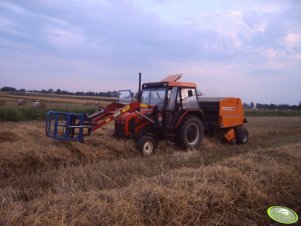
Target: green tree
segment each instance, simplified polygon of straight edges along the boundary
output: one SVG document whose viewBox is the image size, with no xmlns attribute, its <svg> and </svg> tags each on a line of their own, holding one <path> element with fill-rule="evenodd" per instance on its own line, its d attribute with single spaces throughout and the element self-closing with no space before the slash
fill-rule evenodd
<svg viewBox="0 0 301 226">
<path fill-rule="evenodd" d="M 59 89 L 58 88 L 55 92 L 55 94 L 61 94 L 63 92 Z"/>
<path fill-rule="evenodd" d="M 250 108 L 253 109 L 255 105 L 254 106 L 254 102 L 251 102 L 250 104 Z"/>
</svg>

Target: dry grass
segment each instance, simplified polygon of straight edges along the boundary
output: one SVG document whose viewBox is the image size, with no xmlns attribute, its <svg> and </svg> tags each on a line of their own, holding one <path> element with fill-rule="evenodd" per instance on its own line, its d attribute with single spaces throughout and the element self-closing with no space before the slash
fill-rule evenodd
<svg viewBox="0 0 301 226">
<path fill-rule="evenodd" d="M 98 131 L 83 144 L 53 141 L 44 136 L 44 125 L 40 123 L 1 123 L 0 132 L 0 224 L 7 225 L 268 225 L 273 223 L 267 218 L 265 211 L 271 205 L 286 205 L 301 213 L 301 151 L 301 118 L 251 118 L 248 126 L 251 137 L 250 144 L 243 146 L 230 146 L 220 143 L 216 138 L 206 138 L 202 150 L 191 152 L 180 152 L 172 143 L 162 142 L 155 156 L 147 158 L 140 157 L 135 148 L 135 144 L 130 140 L 112 140 L 112 125 Z"/>
<path fill-rule="evenodd" d="M 50 98 L 46 98 L 40 101 L 46 104 L 45 108 L 50 110 L 57 109 L 64 109 L 65 111 L 72 110 L 96 109 L 96 102 L 98 106 L 99 105 L 105 106 L 112 102 L 103 101 L 93 102 L 90 101 L 88 102 L 84 100 L 79 100 L 79 101 L 72 99 L 59 99 L 59 101 L 56 101 Z M 0 109 L 8 109 L 6 108 L 13 109 L 28 108 L 32 108 L 33 104 L 36 100 L 32 98 L 27 100 L 23 105 L 19 105 L 17 104 L 17 100 L 13 98 L 4 98 L 0 96 L 0 105 Z M 1 100 L 2 101 L 6 104 L 1 104 Z"/>
<path fill-rule="evenodd" d="M 32 106 L 34 108 L 38 108 L 45 109 L 46 108 L 46 104 L 43 102 L 37 101 L 33 103 Z"/>
<path fill-rule="evenodd" d="M 25 105 L 26 103 L 27 102 L 23 99 L 19 99 L 17 102 L 17 105 Z"/>
</svg>

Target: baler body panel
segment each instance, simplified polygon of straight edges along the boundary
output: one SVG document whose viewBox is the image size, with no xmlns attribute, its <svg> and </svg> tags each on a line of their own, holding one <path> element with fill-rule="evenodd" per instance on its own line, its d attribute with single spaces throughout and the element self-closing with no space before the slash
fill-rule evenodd
<svg viewBox="0 0 301 226">
<path fill-rule="evenodd" d="M 204 111 L 206 121 L 215 123 L 216 124 L 221 128 L 227 128 L 239 126 L 244 124 L 245 117 L 243 107 L 240 98 L 226 97 L 198 97 L 199 103 L 200 108 Z"/>
<path fill-rule="evenodd" d="M 219 118 L 219 126 L 222 128 L 226 128 L 239 126 L 244 124 L 244 112 L 242 104 L 240 98 L 235 98 L 229 97 L 220 101 Z"/>
</svg>

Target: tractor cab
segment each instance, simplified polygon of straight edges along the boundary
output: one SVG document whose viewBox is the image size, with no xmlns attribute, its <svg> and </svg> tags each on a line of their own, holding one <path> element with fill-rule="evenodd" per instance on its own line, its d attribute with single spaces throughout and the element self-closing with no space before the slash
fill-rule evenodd
<svg viewBox="0 0 301 226">
<path fill-rule="evenodd" d="M 143 84 L 142 89 L 143 87 L 141 98 L 141 102 L 147 104 L 157 106 L 159 110 L 163 111 L 164 110 L 173 110 L 194 109 L 198 108 L 198 99 L 196 87 L 195 83 L 184 82 L 180 82 L 176 81 L 181 78 L 182 74 L 175 75 L 169 76 L 164 79 L 160 82 L 154 83 L 147 83 Z"/>
</svg>

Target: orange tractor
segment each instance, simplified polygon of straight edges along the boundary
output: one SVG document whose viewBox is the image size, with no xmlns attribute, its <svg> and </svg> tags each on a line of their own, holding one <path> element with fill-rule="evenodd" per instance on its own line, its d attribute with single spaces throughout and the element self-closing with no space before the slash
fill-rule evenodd
<svg viewBox="0 0 301 226">
<path fill-rule="evenodd" d="M 139 74 L 139 88 L 137 101 L 133 101 L 132 94 L 129 90 L 120 91 L 119 99 L 91 115 L 51 111 L 47 113 L 46 126 L 46 135 L 52 138 L 60 140 L 73 140 L 83 142 L 85 136 L 89 136 L 94 131 L 112 121 L 115 121 L 115 129 L 114 136 L 122 138 L 133 138 L 137 143 L 138 150 L 144 155 L 148 155 L 153 154 L 160 139 L 169 139 L 174 141 L 178 147 L 184 150 L 191 149 L 198 149 L 203 141 L 204 133 L 216 133 L 222 131 L 224 139 L 228 142 L 234 144 L 245 144 L 248 140 L 248 130 L 242 125 L 247 122 L 240 98 L 227 97 L 221 98 L 200 96 L 195 83 L 187 82 L 180 82 L 181 74 L 169 76 L 159 82 L 149 83 L 144 83 L 141 90 L 141 74 Z"/>
</svg>

